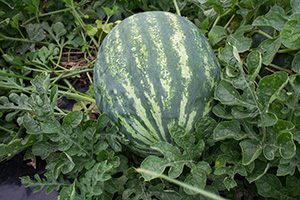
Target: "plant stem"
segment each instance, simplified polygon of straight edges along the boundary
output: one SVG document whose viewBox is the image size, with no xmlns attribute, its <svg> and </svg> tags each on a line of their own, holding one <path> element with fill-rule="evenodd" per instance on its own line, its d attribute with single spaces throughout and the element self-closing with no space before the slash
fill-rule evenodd
<svg viewBox="0 0 300 200">
<path fill-rule="evenodd" d="M 294 49 L 281 49 L 276 52 L 278 53 L 287 53 L 295 51 L 298 51 Z"/>
<path fill-rule="evenodd" d="M 217 19 L 216 19 L 211 28 L 212 28 L 217 25 L 218 21 L 222 18 L 230 13 L 234 10 L 234 7 L 231 8 L 226 10 L 222 15 L 218 15 Z"/>
<path fill-rule="evenodd" d="M 235 16 L 235 14 L 233 14 L 231 18 L 229 20 L 224 27 L 224 30 L 226 30 L 232 21 Z"/>
<path fill-rule="evenodd" d="M 89 69 L 79 70 L 78 71 L 72 70 L 74 71 L 73 73 L 71 69 L 70 71 L 69 69 L 69 73 L 71 71 L 71 73 L 70 73 L 61 74 L 59 77 L 59 79 L 68 77 L 83 73 L 93 71 L 93 68 L 87 68 Z M 50 79 L 51 81 L 52 79 L 55 80 L 55 83 L 58 79 L 58 77 Z"/>
<path fill-rule="evenodd" d="M 176 10 L 177 15 L 181 16 L 180 10 L 177 4 L 176 0 L 173 0 L 174 5 Z"/>
<path fill-rule="evenodd" d="M 38 43 L 48 45 L 52 43 L 40 41 L 34 41 L 26 39 L 18 38 L 14 38 L 10 37 L 0 34 L 0 36 L 7 40 L 19 41 L 21 42 L 34 43 Z"/>
<path fill-rule="evenodd" d="M 11 40 L 16 41 L 30 43 L 37 43 L 47 45 L 54 44 L 55 46 L 59 46 L 58 45 L 53 43 L 40 41 L 36 41 L 25 39 L 19 38 L 15 38 L 7 36 L 0 34 L 0 38 L 3 37 L 3 39 L 7 40 Z M 64 47 L 77 50 L 81 50 L 82 49 L 74 47 L 68 46 L 67 45 Z"/>
<path fill-rule="evenodd" d="M 73 14 L 79 23 L 83 30 L 85 26 L 85 25 L 83 21 L 79 15 L 78 14 L 76 10 L 76 8 L 74 4 L 74 2 L 75 1 L 71 0 L 71 8 L 73 12 Z"/>
<path fill-rule="evenodd" d="M 260 30 L 256 30 L 251 32 L 247 35 L 247 37 L 251 37 L 252 35 L 256 33 L 261 35 L 269 39 L 273 39 L 274 38 L 265 32 Z"/>
<path fill-rule="evenodd" d="M 169 177 L 163 174 L 159 174 L 152 171 L 140 168 L 139 168 L 135 170 L 138 171 L 136 172 L 148 174 L 152 176 L 158 177 L 166 180 L 177 185 L 195 192 L 209 198 L 217 200 L 224 200 L 226 199 L 215 194 L 211 193 L 199 188 L 189 185 L 185 183 Z"/>
<path fill-rule="evenodd" d="M 39 13 L 38 18 L 46 16 L 55 14 L 67 11 L 68 11 L 72 10 L 70 8 L 66 8 L 64 9 L 58 10 L 46 13 L 40 14 Z M 30 22 L 35 19 L 37 19 L 37 16 L 33 17 L 29 19 L 22 24 L 22 26 L 24 26 Z"/>
<path fill-rule="evenodd" d="M 292 73 L 292 71 L 288 69 L 284 68 L 281 67 L 271 63 L 268 65 L 275 69 L 282 71 L 284 71 L 288 73 Z"/>
<path fill-rule="evenodd" d="M 59 90 L 59 93 L 64 96 L 79 100 L 83 101 L 87 101 L 90 102 L 95 103 L 95 99 L 85 94 L 75 90 L 76 89 L 69 88 L 61 85 L 50 83 L 50 85 L 56 86 L 63 89 L 72 91 L 73 93 L 68 92 Z M 0 71 L 0 76 L 5 76 L 18 78 L 26 80 L 33 80 L 33 78 L 21 76 L 19 75 L 11 74 L 3 72 Z"/>
<path fill-rule="evenodd" d="M 1 129 L 13 135 L 15 135 L 15 132 L 9 129 L 5 128 L 1 126 L 0 125 L 0 129 Z"/>
</svg>

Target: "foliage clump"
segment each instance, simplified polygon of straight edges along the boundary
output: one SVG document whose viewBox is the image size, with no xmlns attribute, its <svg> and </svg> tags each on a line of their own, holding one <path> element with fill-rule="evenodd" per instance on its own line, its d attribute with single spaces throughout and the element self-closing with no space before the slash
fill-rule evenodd
<svg viewBox="0 0 300 200">
<path fill-rule="evenodd" d="M 23 184 L 36 187 L 35 192 L 45 188 L 48 194 L 54 190 L 60 191 L 58 199 L 197 199 L 217 198 L 214 194 L 230 199 L 272 198 L 279 199 L 299 199 L 300 170 L 300 52 L 300 0 L 261 0 L 228 0 L 224 1 L 212 0 L 167 0 L 101 1 L 48 0 L 42 2 L 38 0 L 8 1 L 0 1 L 0 87 L 0 160 L 8 159 L 25 150 L 25 158 L 30 158 L 34 164 L 38 156 L 46 162 L 46 172 L 43 176 L 21 177 Z M 128 142 L 105 114 L 98 115 L 93 96 L 93 83 L 90 77 L 97 52 L 104 37 L 119 21 L 135 13 L 150 10 L 162 10 L 180 14 L 193 22 L 207 37 L 222 67 L 222 79 L 214 94 L 216 104 L 213 109 L 214 118 L 206 117 L 198 119 L 193 133 L 189 134 L 180 126 L 172 127 L 171 132 L 174 143 L 160 142 L 153 144 L 152 148 L 160 152 L 161 156 L 152 155 L 142 158 L 127 151 L 124 145 Z M 61 107 L 66 98 L 76 100 L 71 111 Z"/>
</svg>

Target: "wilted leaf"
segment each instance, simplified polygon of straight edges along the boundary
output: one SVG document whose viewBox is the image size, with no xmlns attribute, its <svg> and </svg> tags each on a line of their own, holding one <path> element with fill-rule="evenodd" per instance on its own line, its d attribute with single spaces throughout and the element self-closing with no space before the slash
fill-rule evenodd
<svg viewBox="0 0 300 200">
<path fill-rule="evenodd" d="M 290 3 L 293 13 L 300 13 L 300 1 L 298 0 L 291 0 Z"/>
</svg>

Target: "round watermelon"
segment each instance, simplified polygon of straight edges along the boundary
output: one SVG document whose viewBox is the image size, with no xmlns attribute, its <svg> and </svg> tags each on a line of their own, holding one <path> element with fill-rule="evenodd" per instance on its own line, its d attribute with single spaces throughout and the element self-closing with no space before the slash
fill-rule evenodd
<svg viewBox="0 0 300 200">
<path fill-rule="evenodd" d="M 207 115 L 211 111 L 214 89 L 219 81 L 221 69 L 209 43 L 196 26 L 185 18 L 171 13 L 159 11 L 153 11 L 136 14 L 127 18 L 118 24 L 105 38 L 99 50 L 94 69 L 94 89 L 97 106 L 101 113 L 105 113 L 119 126 L 120 130 L 130 141 L 129 147 L 138 153 L 144 155 L 155 153 L 149 146 L 158 141 L 164 141 L 171 142 L 170 128 L 176 124 L 185 127 L 187 132 L 192 131 L 195 121 L 199 118 Z"/>
</svg>

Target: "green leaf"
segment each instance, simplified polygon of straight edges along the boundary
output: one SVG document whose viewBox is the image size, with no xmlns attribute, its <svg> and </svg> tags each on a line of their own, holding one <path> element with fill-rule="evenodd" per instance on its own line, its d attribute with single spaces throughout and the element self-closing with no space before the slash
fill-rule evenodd
<svg viewBox="0 0 300 200">
<path fill-rule="evenodd" d="M 111 177 L 108 172 L 113 168 L 113 165 L 111 163 L 107 163 L 107 161 L 103 161 L 103 162 L 95 164 L 93 168 L 86 172 L 84 177 L 80 179 L 81 185 L 81 192 L 84 193 L 87 198 L 100 195 L 101 193 L 102 195 L 103 190 L 101 186 L 103 183 L 103 182 L 107 181 L 112 178 Z"/>
<path fill-rule="evenodd" d="M 215 144 L 215 140 L 213 138 L 213 131 L 217 125 L 217 122 L 213 119 L 209 117 L 202 117 L 198 119 L 195 124 L 195 137 L 196 141 L 200 141 L 201 140 L 205 141 L 205 147 L 208 148 L 211 146 L 213 146 Z"/>
<path fill-rule="evenodd" d="M 271 160 L 273 160 L 275 157 L 275 153 L 278 149 L 277 145 L 271 144 L 266 144 L 263 148 L 263 152 L 266 159 Z"/>
<path fill-rule="evenodd" d="M 218 104 L 217 105 L 213 107 L 213 113 L 220 118 L 226 119 L 230 120 L 228 119 L 232 119 L 234 118 L 231 113 L 231 106 L 227 106 L 226 108 L 221 104 L 220 103 Z"/>
<path fill-rule="evenodd" d="M 289 159 L 293 157 L 296 153 L 296 145 L 294 143 L 292 134 L 289 132 L 282 132 L 277 138 L 277 143 L 279 147 L 279 151 L 281 155 L 284 159 Z"/>
<path fill-rule="evenodd" d="M 47 66 L 50 60 L 55 59 L 56 57 L 59 53 L 59 48 L 57 47 L 52 43 L 47 46 L 42 46 L 44 47 L 40 48 L 38 52 L 34 53 L 32 57 L 28 61 L 29 63 L 35 65 L 37 64 L 43 67 Z"/>
<path fill-rule="evenodd" d="M 176 144 L 184 149 L 183 156 L 187 158 L 186 159 L 192 160 L 201 156 L 203 150 L 205 145 L 203 140 L 201 139 L 197 141 L 196 139 L 195 141 L 195 136 L 191 134 L 186 134 L 186 132 L 184 128 L 180 126 L 173 126 L 170 130 L 171 135 L 174 140 Z"/>
<path fill-rule="evenodd" d="M 30 146 L 36 141 L 36 137 L 28 137 L 28 140 L 26 144 L 24 144 L 22 143 L 23 139 L 19 138 L 16 138 L 12 140 L 7 144 L 1 143 L 0 146 L 0 158 L 1 162 L 3 159 L 14 157 L 12 156 L 16 155 L 24 150 Z"/>
<path fill-rule="evenodd" d="M 56 38 L 59 39 L 67 33 L 66 29 L 65 28 L 65 27 L 62 22 L 56 22 L 56 23 L 52 25 L 52 30 L 54 31 L 55 35 Z"/>
<path fill-rule="evenodd" d="M 290 3 L 292 10 L 293 13 L 300 13 L 300 1 L 298 0 L 291 0 Z"/>
<path fill-rule="evenodd" d="M 251 31 L 252 27 L 251 25 L 245 25 L 239 28 L 238 28 L 234 34 L 228 36 L 227 39 L 227 43 L 229 43 L 231 45 L 236 47 L 238 52 L 241 53 L 242 53 L 250 49 L 252 42 L 252 41 L 250 38 L 244 37 L 245 32 Z"/>
<path fill-rule="evenodd" d="M 13 17 L 11 22 L 10 23 L 13 28 L 19 29 L 19 20 L 20 14 L 18 14 Z"/>
<path fill-rule="evenodd" d="M 265 174 L 262 178 L 258 179 L 255 183 L 257 187 L 258 191 L 259 194 L 264 197 L 271 197 L 280 200 L 284 200 L 288 199 L 290 200 L 294 199 L 296 200 L 297 199 L 295 195 L 299 193 L 299 181 L 294 182 L 293 184 L 293 188 L 298 188 L 294 191 L 290 191 L 293 189 L 287 187 L 283 187 L 282 183 L 281 182 L 275 175 L 271 174 Z M 287 178 L 286 183 L 287 186 L 291 186 L 289 185 L 293 183 L 290 181 L 295 181 L 295 179 L 293 178 Z"/>
<path fill-rule="evenodd" d="M 36 143 L 32 146 L 32 151 L 34 155 L 39 156 L 44 160 L 52 153 L 56 151 L 57 149 L 55 145 L 48 143 L 50 142 L 45 141 L 41 141 Z"/>
<path fill-rule="evenodd" d="M 267 14 L 262 16 L 258 16 L 253 22 L 252 24 L 253 26 L 268 27 L 273 28 L 279 31 L 281 31 L 287 21 L 287 17 L 282 14 L 283 13 L 284 13 L 283 9 L 279 7 L 273 7 Z M 280 10 L 282 11 L 279 11 Z"/>
<path fill-rule="evenodd" d="M 274 113 L 268 112 L 267 113 L 263 113 L 261 116 L 261 120 L 260 118 L 258 122 L 258 127 L 265 127 L 272 126 L 277 123 L 278 119 L 276 115 Z"/>
<path fill-rule="evenodd" d="M 248 140 L 244 140 L 239 143 L 239 144 L 242 150 L 242 164 L 244 165 L 248 165 L 252 162 L 257 158 L 258 158 L 262 151 L 262 148 L 259 142 L 260 141 Z"/>
<path fill-rule="evenodd" d="M 243 139 L 247 137 L 247 134 L 242 131 L 241 128 L 239 121 L 235 120 L 231 120 L 233 121 L 226 121 L 220 122 L 214 130 L 213 134 L 213 138 L 216 140 L 220 140 L 231 139 L 239 140 Z"/>
<path fill-rule="evenodd" d="M 50 133 L 48 134 L 55 133 L 59 133 L 61 130 L 61 126 L 59 122 L 57 121 L 47 121 L 41 124 L 41 129 L 42 129 L 44 133 Z"/>
<path fill-rule="evenodd" d="M 61 173 L 66 174 L 70 172 L 74 169 L 75 165 L 72 158 L 66 153 L 60 153 L 60 156 L 58 157 L 49 164 L 46 167 L 47 170 L 52 171 L 50 172 L 54 175 L 52 176 L 57 179 L 60 175 Z"/>
<path fill-rule="evenodd" d="M 256 78 L 258 74 L 260 71 L 262 64 L 262 60 L 261 53 L 259 51 L 255 50 L 256 51 L 252 51 L 247 57 L 247 65 L 249 76 L 249 80 L 253 82 Z"/>
<path fill-rule="evenodd" d="M 184 181 L 184 183 L 185 183 L 192 186 L 203 189 L 204 188 L 206 184 L 207 178 L 205 173 L 201 171 L 197 172 L 193 171 L 188 175 Z M 187 194 L 192 195 L 198 194 L 197 193 L 188 189 L 184 188 L 184 190 Z"/>
<path fill-rule="evenodd" d="M 8 98 L 5 96 L 1 96 L 0 99 L 0 111 L 7 113 L 5 117 L 5 120 L 9 122 L 13 120 L 18 115 L 22 115 L 22 113 L 31 111 L 31 109 L 29 105 L 28 106 L 28 101 L 29 97 L 24 94 L 19 95 L 15 93 L 11 93 Z"/>
<path fill-rule="evenodd" d="M 89 36 L 93 36 L 98 32 L 98 28 L 90 24 L 89 24 L 87 25 L 86 25 L 85 29 L 86 31 Z"/>
<path fill-rule="evenodd" d="M 48 93 L 48 91 L 50 83 L 50 76 L 47 74 L 42 73 L 32 80 L 30 81 L 33 86 L 34 86 L 35 90 L 38 94 L 42 96 Z"/>
<path fill-rule="evenodd" d="M 289 196 L 296 197 L 298 194 L 299 196 L 300 190 L 300 182 L 298 178 L 294 176 L 287 176 L 286 179 L 286 184 L 287 192 Z"/>
<path fill-rule="evenodd" d="M 114 9 L 111 9 L 107 7 L 102 7 L 105 12 L 109 18 L 116 13 L 120 12 L 119 11 L 118 8 L 119 10 L 118 6 L 114 5 L 113 8 Z"/>
<path fill-rule="evenodd" d="M 65 27 L 62 22 L 57 22 L 53 24 L 52 24 L 51 28 L 48 23 L 49 22 L 44 21 L 41 25 L 42 28 L 48 32 L 57 43 L 62 39 L 62 35 L 63 37 L 67 32 L 65 28 Z"/>
<path fill-rule="evenodd" d="M 277 174 L 275 175 L 280 176 L 292 175 L 293 176 L 295 172 L 296 167 L 297 168 L 299 172 L 300 166 L 300 152 L 298 148 L 296 151 L 296 155 L 290 159 L 287 159 L 281 158 L 279 163 L 278 165 Z"/>
<path fill-rule="evenodd" d="M 266 173 L 270 167 L 270 164 L 266 162 L 258 160 L 255 160 L 255 168 L 254 168 L 252 173 L 249 173 L 248 176 L 245 177 L 249 183 L 251 183 L 259 179 L 265 174 L 266 174 Z"/>
<path fill-rule="evenodd" d="M 26 25 L 26 31 L 30 40 L 37 41 L 43 41 L 46 37 L 46 35 L 42 27 L 41 28 L 41 24 L 33 24 L 29 23 L 31 24 Z"/>
<path fill-rule="evenodd" d="M 219 100 L 222 104 L 229 105 L 237 105 L 246 107 L 250 108 L 254 108 L 255 106 L 254 101 L 252 104 L 252 102 L 250 103 L 246 101 L 245 100 L 233 86 L 229 83 L 227 81 L 221 80 L 215 91 L 215 99 Z"/>
<path fill-rule="evenodd" d="M 263 64 L 268 65 L 270 65 L 274 58 L 274 57 L 276 54 L 281 45 L 281 38 L 279 37 L 278 37 L 271 39 L 267 39 L 265 40 L 259 45 L 258 50 L 263 56 Z"/>
<path fill-rule="evenodd" d="M 202 153 L 204 149 L 204 144 L 203 140 L 196 141 L 194 134 L 187 134 L 184 128 L 180 126 L 175 126 L 171 128 L 171 135 L 175 141 L 177 145 L 183 149 L 182 153 L 178 147 L 166 142 L 160 141 L 152 145 L 151 148 L 161 153 L 164 157 L 159 157 L 152 155 L 145 158 L 141 164 L 141 168 L 155 172 L 159 176 L 164 172 L 167 167 L 169 168 L 168 173 L 169 178 L 177 178 L 182 172 L 185 165 L 190 168 L 193 173 L 200 173 L 197 165 L 193 164 L 195 158 L 199 158 Z M 142 174 L 146 181 L 156 178 L 158 176 L 150 176 L 152 175 L 142 173 Z M 193 176 L 188 179 L 190 181 L 194 181 Z"/>
<path fill-rule="evenodd" d="M 84 116 L 82 112 L 78 111 L 72 111 L 74 112 L 70 112 L 63 120 L 63 124 L 62 124 L 63 126 L 68 125 L 72 127 L 73 128 L 74 128 L 80 125 L 82 122 L 84 118 Z"/>
<path fill-rule="evenodd" d="M 289 20 L 285 25 L 280 35 L 281 36 L 281 40 L 283 44 L 284 45 L 288 48 L 293 49 L 300 49 L 300 39 L 299 41 L 300 35 L 300 20 Z"/>
<path fill-rule="evenodd" d="M 40 1 L 38 0 L 32 0 L 32 3 L 36 9 L 40 9 L 39 8 Z"/>
<path fill-rule="evenodd" d="M 22 123 L 26 129 L 28 134 L 41 134 L 43 132 L 41 126 L 39 122 L 35 120 L 34 119 L 31 114 L 27 114 L 25 115 L 21 118 L 22 122 Z"/>
<path fill-rule="evenodd" d="M 210 138 L 212 135 L 213 131 L 217 125 L 217 123 L 213 118 L 207 117 L 201 117 L 196 121 L 195 126 L 196 135 L 194 136 L 198 137 L 196 139 L 198 140 L 202 138 Z"/>
<path fill-rule="evenodd" d="M 221 41 L 222 39 L 226 38 L 227 34 L 224 28 L 225 27 L 219 26 L 214 26 L 210 31 L 208 34 L 209 39 L 212 45 L 214 45 Z"/>
<path fill-rule="evenodd" d="M 226 177 L 223 181 L 224 184 L 227 189 L 228 190 L 229 190 L 237 186 L 237 185 L 236 181 L 232 178 L 230 177 Z"/>
<path fill-rule="evenodd" d="M 169 190 L 166 186 L 165 184 L 152 184 L 145 182 L 142 181 L 136 178 L 129 181 L 126 188 L 122 193 L 121 197 L 124 199 L 132 200 L 136 199 L 143 200 L 147 200 L 152 198 L 155 197 L 159 199 L 164 199 L 168 200 L 177 199 L 182 199 L 182 197 L 179 193 L 174 190 Z"/>
<path fill-rule="evenodd" d="M 280 92 L 283 88 L 288 82 L 288 75 L 284 72 L 280 71 L 268 76 L 266 76 L 260 80 L 257 90 L 257 95 L 260 101 L 264 107 L 267 106 L 276 99 Z"/>
<path fill-rule="evenodd" d="M 145 158 L 141 164 L 141 168 L 156 172 L 158 174 L 162 174 L 166 168 L 166 167 L 170 167 L 169 171 L 168 172 L 169 177 L 173 178 L 177 178 L 182 172 L 184 166 L 188 161 L 184 161 L 184 160 L 180 151 L 178 148 L 168 143 L 164 142 L 157 142 L 151 146 L 151 148 L 160 152 L 165 156 L 161 158 L 151 155 Z M 156 178 L 147 174 L 142 174 L 146 181 Z"/>
<path fill-rule="evenodd" d="M 42 178 L 37 174 L 34 175 L 34 180 L 28 176 L 25 176 L 20 178 L 22 183 L 23 184 L 27 187 L 35 187 L 33 193 L 39 192 L 41 190 L 45 187 L 47 188 L 46 193 L 49 194 L 55 190 L 57 191 L 59 190 L 61 186 L 69 184 L 64 180 L 60 179 L 59 181 L 48 173 L 46 173 L 44 174 L 45 178 Z"/>
<path fill-rule="evenodd" d="M 257 180 L 255 183 L 257 187 L 258 191 L 258 193 L 264 197 L 273 197 L 277 199 L 283 199 L 281 198 L 282 192 L 282 185 L 280 181 L 275 175 L 271 174 L 265 174 L 262 178 Z"/>
</svg>

